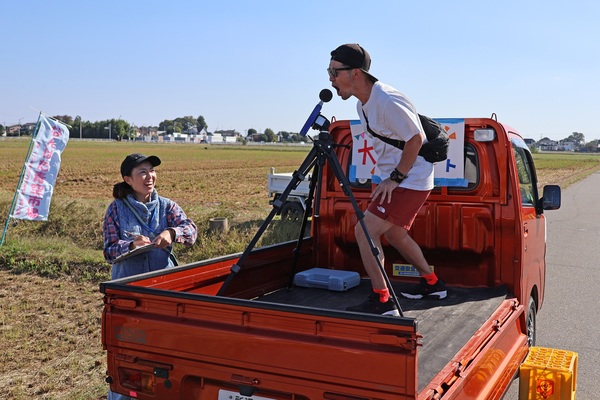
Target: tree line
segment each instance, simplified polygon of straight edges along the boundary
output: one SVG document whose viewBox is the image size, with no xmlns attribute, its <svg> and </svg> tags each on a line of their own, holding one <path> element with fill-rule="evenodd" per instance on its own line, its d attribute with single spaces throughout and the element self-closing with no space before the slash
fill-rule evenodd
<svg viewBox="0 0 600 400">
<path fill-rule="evenodd" d="M 272 129 L 268 128 L 262 133 L 258 133 L 255 128 L 248 129 L 246 138 L 249 140 L 264 142 L 291 142 L 295 143 L 307 141 L 306 137 L 296 133 L 284 131 L 280 131 L 276 134 Z"/>
<path fill-rule="evenodd" d="M 196 133 L 201 132 L 208 127 L 203 116 L 193 117 L 194 116 L 179 117 L 172 120 L 164 120 L 157 126 L 139 127 L 133 125 L 127 121 L 122 119 L 111 119 L 93 122 L 89 121 L 85 121 L 79 116 L 74 117 L 67 115 L 57 115 L 51 117 L 68 125 L 69 131 L 70 138 L 82 138 L 113 139 L 117 140 L 126 139 L 134 139 L 138 132 L 146 134 L 151 130 L 164 131 L 168 134 L 173 134 L 174 132 L 185 133 Z M 28 136 L 33 134 L 34 132 L 28 129 L 24 128 L 20 130 L 20 136 Z M 6 127 L 0 125 L 0 134 L 4 134 Z"/>
<path fill-rule="evenodd" d="M 197 133 L 206 129 L 207 125 L 203 116 L 194 117 L 192 116 L 179 117 L 172 120 L 164 120 L 156 127 L 149 126 L 137 127 L 122 119 L 113 119 L 93 122 L 87 121 L 83 121 L 80 116 L 73 118 L 67 115 L 63 116 L 53 117 L 69 125 L 70 137 L 93 138 L 106 138 L 119 140 L 124 139 L 134 139 L 138 133 L 148 134 L 149 130 L 164 131 L 170 135 L 176 132 L 183 133 Z"/>
<path fill-rule="evenodd" d="M 165 119 L 156 126 L 134 126 L 121 118 L 93 122 L 83 121 L 80 116 L 72 117 L 68 115 L 58 115 L 51 117 L 69 125 L 70 138 L 90 138 L 119 140 L 124 139 L 135 139 L 138 133 L 142 135 L 148 135 L 150 131 L 161 131 L 170 136 L 174 133 L 197 134 L 207 130 L 208 126 L 203 116 L 195 117 L 191 116 L 179 117 L 172 120 Z M 266 142 L 306 142 L 306 137 L 294 132 L 280 131 L 276 134 L 269 127 L 262 133 L 258 133 L 256 129 L 250 127 L 247 131 L 246 140 L 250 140 Z M 580 151 L 598 151 L 600 140 L 596 139 L 585 143 L 585 134 L 578 132 L 573 132 L 568 136 L 558 142 L 571 142 L 576 144 Z M 34 132 L 24 127 L 18 131 L 20 136 L 30 136 Z M 0 135 L 5 135 L 7 128 L 0 123 Z M 539 141 L 550 141 L 551 139 L 544 137 Z"/>
<path fill-rule="evenodd" d="M 69 128 L 70 138 L 111 139 L 115 140 L 132 139 L 139 135 L 147 135 L 152 131 L 160 131 L 170 135 L 174 133 L 195 134 L 200 134 L 207 131 L 208 126 L 203 116 L 194 117 L 192 116 L 178 117 L 172 120 L 165 119 L 156 126 L 135 126 L 124 119 L 109 119 L 95 122 L 85 121 L 79 116 L 74 117 L 67 115 L 57 115 L 51 117 L 66 124 Z M 250 140 L 266 142 L 306 142 L 306 138 L 298 133 L 281 131 L 276 134 L 272 129 L 268 128 L 262 133 L 258 133 L 256 129 L 251 128 L 247 130 L 246 140 Z M 20 132 L 20 136 L 31 136 L 34 132 L 24 128 Z M 0 134 L 4 134 L 6 128 L 0 124 Z"/>
</svg>

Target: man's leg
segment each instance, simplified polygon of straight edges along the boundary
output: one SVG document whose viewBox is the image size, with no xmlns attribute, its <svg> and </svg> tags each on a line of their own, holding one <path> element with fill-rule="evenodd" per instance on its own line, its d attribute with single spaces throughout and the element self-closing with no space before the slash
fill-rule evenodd
<svg viewBox="0 0 600 400">
<path fill-rule="evenodd" d="M 373 291 L 365 302 L 347 308 L 348 311 L 367 313 L 391 316 L 399 316 L 400 313 L 395 303 L 390 297 L 389 289 L 387 288 L 383 274 L 376 260 L 361 224 L 360 223 L 355 226 L 355 233 L 364 267 L 371 280 Z M 380 237 L 391 224 L 367 211 L 365 214 L 363 221 L 375 247 L 379 249 L 379 258 L 383 265 L 384 257 L 381 246 Z"/>
<path fill-rule="evenodd" d="M 360 223 L 355 226 L 355 235 L 360 252 L 363 265 L 371 281 L 372 286 L 374 290 L 381 290 L 387 288 L 385 280 L 373 254 L 369 243 Z M 366 210 L 363 220 L 374 245 L 379 249 L 379 258 L 383 266 L 384 258 L 380 236 L 394 225 L 378 217 Z"/>
<path fill-rule="evenodd" d="M 414 266 L 419 272 L 423 276 L 429 275 L 433 272 L 425 258 L 420 247 L 408 233 L 408 231 L 400 226 L 393 225 L 384 234 L 387 241 L 389 243 L 403 256 L 406 261 Z"/>
<path fill-rule="evenodd" d="M 421 249 L 404 228 L 398 226 L 394 226 L 385 233 L 386 240 L 393 246 L 394 246 L 407 262 L 413 265 L 419 272 L 422 278 L 421 282 L 413 289 L 399 293 L 403 296 L 412 299 L 420 299 L 426 297 L 441 299 L 447 297 L 447 290 L 444 282 L 438 278 L 432 270 L 425 258 Z"/>
</svg>

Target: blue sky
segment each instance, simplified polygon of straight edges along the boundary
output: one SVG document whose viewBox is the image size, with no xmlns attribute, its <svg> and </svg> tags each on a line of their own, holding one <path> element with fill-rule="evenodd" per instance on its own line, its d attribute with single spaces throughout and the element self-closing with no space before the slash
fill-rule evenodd
<svg viewBox="0 0 600 400">
<path fill-rule="evenodd" d="M 158 125 L 161 121 L 189 115 L 205 117 L 209 130 L 232 129 L 244 133 L 249 129 L 299 132 L 318 99 L 319 90 L 330 87 L 326 71 L 330 51 L 342 43 L 359 42 L 372 56 L 371 72 L 384 82 L 396 87 L 410 98 L 421 113 L 436 117 L 488 117 L 493 113 L 527 137 L 561 139 L 576 131 L 584 134 L 587 141 L 600 138 L 596 120 L 600 88 L 600 1 L 411 1 L 232 1 L 155 1 L 151 0 L 45 1 L 3 1 L 0 7 L 0 124 L 36 122 L 39 109 L 49 115 L 80 115 L 85 120 L 96 121 L 120 117 L 135 125 Z M 324 116 L 340 119 L 355 119 L 355 99 L 343 101 L 336 96 L 322 108 Z"/>
</svg>

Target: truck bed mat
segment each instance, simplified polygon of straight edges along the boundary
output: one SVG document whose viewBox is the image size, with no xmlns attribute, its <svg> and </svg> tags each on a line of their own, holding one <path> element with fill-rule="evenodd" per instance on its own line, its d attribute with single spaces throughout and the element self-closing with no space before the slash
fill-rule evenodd
<svg viewBox="0 0 600 400">
<path fill-rule="evenodd" d="M 448 287 L 448 296 L 442 300 L 412 300 L 401 297 L 400 292 L 411 287 L 413 283 L 393 282 L 393 286 L 397 295 L 405 317 L 416 318 L 418 325 L 418 333 L 424 337 L 420 342 L 424 345 L 418 349 L 419 391 L 423 389 L 442 369 L 488 319 L 507 297 L 507 290 L 505 286 L 490 288 L 482 288 Z M 324 289 L 299 287 L 295 286 L 290 290 L 282 289 L 261 297 L 260 301 L 288 304 L 323 309 L 345 310 L 346 307 L 363 302 L 370 293 L 371 287 L 369 279 L 362 279 L 360 285 L 345 292 L 337 292 Z"/>
</svg>

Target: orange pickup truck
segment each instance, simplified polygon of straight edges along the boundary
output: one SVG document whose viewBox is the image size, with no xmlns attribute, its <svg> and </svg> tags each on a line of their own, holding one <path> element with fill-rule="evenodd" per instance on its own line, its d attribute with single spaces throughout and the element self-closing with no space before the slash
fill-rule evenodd
<svg viewBox="0 0 600 400">
<path fill-rule="evenodd" d="M 102 342 L 107 354 L 107 380 L 112 391 L 140 399 L 260 400 L 473 399 L 498 399 L 503 396 L 535 340 L 536 318 L 544 300 L 546 237 L 545 210 L 560 208 L 560 187 L 549 184 L 539 193 L 533 157 L 518 132 L 490 118 L 464 118 L 463 179 L 435 188 L 421 209 L 410 233 L 448 287 L 448 297 L 442 301 L 397 299 L 403 311 L 401 318 L 344 311 L 346 307 L 363 301 L 370 289 L 353 234 L 359 215 L 350 198 L 364 211 L 369 199 L 371 181 L 362 179 L 339 182 L 330 163 L 324 163 L 316 179 L 318 211 L 311 216 L 310 235 L 297 240 L 100 284 L 103 295 Z M 326 142 L 346 175 L 351 177 L 353 136 L 350 121 L 337 121 L 329 126 Z M 291 284 L 292 278 L 315 268 L 333 272 L 354 272 L 360 279 L 351 287 L 334 288 Z M 395 292 L 415 283 L 414 270 L 386 244 L 384 269 Z"/>
</svg>

